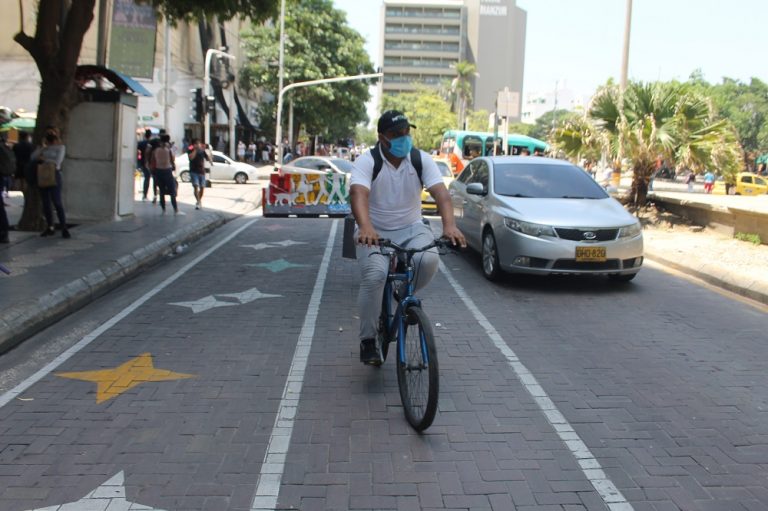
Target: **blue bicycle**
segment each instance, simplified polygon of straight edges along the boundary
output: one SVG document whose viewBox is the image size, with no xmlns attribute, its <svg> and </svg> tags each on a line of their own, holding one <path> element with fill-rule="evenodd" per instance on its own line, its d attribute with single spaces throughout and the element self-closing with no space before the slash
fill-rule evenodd
<svg viewBox="0 0 768 511">
<path fill-rule="evenodd" d="M 397 350 L 397 375 L 400 394 L 407 421 L 417 431 L 423 431 L 431 425 L 436 415 L 439 390 L 439 367 L 433 332 L 429 319 L 422 309 L 420 299 L 414 296 L 414 281 L 416 271 L 413 260 L 415 254 L 435 248 L 445 248 L 451 245 L 449 240 L 438 239 L 421 248 L 405 248 L 387 239 L 379 239 L 379 246 L 387 250 L 382 250 L 382 255 L 389 257 L 389 271 L 384 289 L 378 329 L 378 336 L 384 361 L 387 355 L 390 342 L 396 342 Z M 397 304 L 393 311 L 393 303 Z"/>
</svg>

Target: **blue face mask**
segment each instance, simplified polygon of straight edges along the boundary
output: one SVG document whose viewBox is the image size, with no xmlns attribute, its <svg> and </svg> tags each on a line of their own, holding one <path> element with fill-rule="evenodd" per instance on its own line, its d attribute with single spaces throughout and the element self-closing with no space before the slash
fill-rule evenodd
<svg viewBox="0 0 768 511">
<path fill-rule="evenodd" d="M 389 152 L 394 156 L 398 158 L 405 158 L 410 152 L 413 146 L 412 139 L 410 135 L 405 135 L 389 140 L 390 144 Z"/>
</svg>

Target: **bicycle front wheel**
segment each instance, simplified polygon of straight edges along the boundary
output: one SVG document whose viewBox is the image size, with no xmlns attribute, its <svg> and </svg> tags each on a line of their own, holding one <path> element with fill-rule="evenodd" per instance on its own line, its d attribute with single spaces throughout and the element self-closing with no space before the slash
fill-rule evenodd
<svg viewBox="0 0 768 511">
<path fill-rule="evenodd" d="M 397 372 L 400 394 L 407 421 L 417 431 L 423 431 L 432 424 L 437 410 L 439 387 L 438 361 L 432 328 L 426 315 L 419 306 L 412 306 L 407 309 L 404 319 L 404 336 L 398 341 Z"/>
</svg>

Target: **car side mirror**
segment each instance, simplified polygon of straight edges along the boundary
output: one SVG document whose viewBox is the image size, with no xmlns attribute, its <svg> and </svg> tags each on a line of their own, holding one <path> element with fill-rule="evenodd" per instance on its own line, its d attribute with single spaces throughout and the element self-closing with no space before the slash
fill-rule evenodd
<svg viewBox="0 0 768 511">
<path fill-rule="evenodd" d="M 467 185 L 466 190 L 467 193 L 473 195 L 486 195 L 486 190 L 482 183 L 474 182 Z"/>
</svg>

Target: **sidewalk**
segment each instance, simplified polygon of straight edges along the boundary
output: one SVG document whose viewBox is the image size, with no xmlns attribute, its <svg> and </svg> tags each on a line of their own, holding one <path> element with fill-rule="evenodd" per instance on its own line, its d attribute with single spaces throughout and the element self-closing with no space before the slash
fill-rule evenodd
<svg viewBox="0 0 768 511">
<path fill-rule="evenodd" d="M 0 353 L 83 306 L 171 254 L 179 247 L 200 238 L 226 222 L 259 206 L 261 190 L 271 169 L 265 167 L 258 183 L 237 186 L 216 183 L 206 193 L 205 210 L 195 211 L 190 185 L 181 183 L 179 200 L 182 215 L 160 214 L 160 209 L 149 202 L 136 201 L 134 217 L 125 220 L 78 226 L 72 229 L 72 239 L 40 238 L 37 233 L 11 232 L 11 245 L 0 245 L 0 261 L 11 269 L 12 275 L 0 275 Z M 768 245 L 755 246 L 707 231 L 697 232 L 686 227 L 662 228 L 646 227 L 645 236 L 647 258 L 768 305 L 768 276 L 763 263 L 768 260 Z M 7 209 L 13 224 L 21 211 L 22 197 L 17 193 L 5 201 L 11 204 Z M 734 199 L 723 197 L 714 200 Z"/>
<path fill-rule="evenodd" d="M 173 253 L 179 247 L 190 243 L 236 217 L 252 210 L 260 204 L 261 188 L 265 181 L 256 184 L 238 185 L 215 184 L 206 190 L 205 209 L 195 210 L 190 184 L 180 182 L 179 203 L 180 214 L 176 215 L 167 203 L 168 213 L 162 214 L 159 206 L 149 202 L 135 201 L 135 216 L 123 220 L 79 225 L 71 229 L 72 239 L 64 241 L 57 232 L 54 238 L 40 238 L 38 233 L 11 231 L 9 245 L 0 245 L 0 262 L 11 270 L 11 275 L 0 274 L 0 353 L 4 352 L 31 335 L 80 308 Z M 11 198 L 4 198 L 11 223 L 15 224 L 22 211 L 23 198 L 19 192 L 13 192 Z"/>
</svg>

